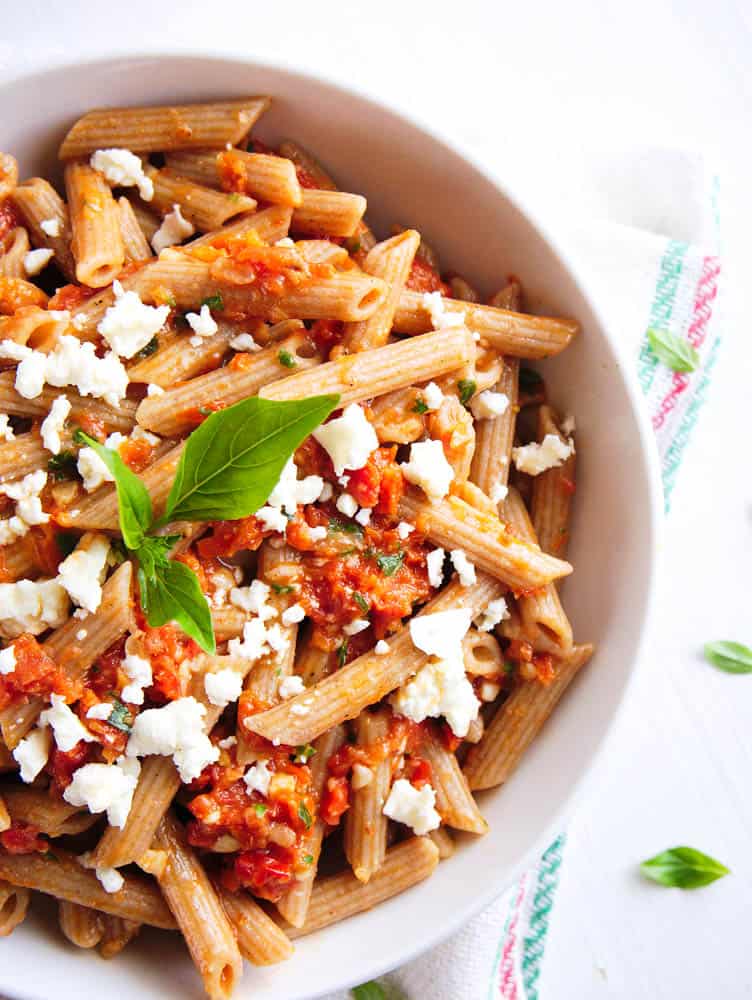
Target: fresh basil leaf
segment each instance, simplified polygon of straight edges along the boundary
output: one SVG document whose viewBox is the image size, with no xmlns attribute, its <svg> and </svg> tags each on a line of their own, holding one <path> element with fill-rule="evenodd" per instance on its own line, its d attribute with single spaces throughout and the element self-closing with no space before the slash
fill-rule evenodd
<svg viewBox="0 0 752 1000">
<path fill-rule="evenodd" d="M 695 371 L 699 364 L 700 359 L 696 349 L 681 337 L 666 330 L 651 327 L 647 331 L 647 337 L 651 349 L 658 359 L 674 371 L 686 373 Z"/>
<path fill-rule="evenodd" d="M 288 402 L 279 402 L 252 397 L 211 415 L 188 437 L 167 502 L 165 514 L 160 523 L 172 520 L 236 520 L 254 513 L 267 499 L 278 481 L 285 464 L 298 446 L 339 404 L 339 395 L 326 395 Z"/>
<path fill-rule="evenodd" d="M 393 554 L 380 553 L 375 556 L 375 560 L 377 565 L 384 575 L 388 577 L 393 576 L 401 567 L 404 561 L 404 552 L 401 551 Z"/>
<path fill-rule="evenodd" d="M 297 367 L 297 361 L 294 356 L 294 355 L 285 349 L 280 349 L 278 353 L 278 361 L 285 367 L 291 369 Z"/>
<path fill-rule="evenodd" d="M 644 876 L 665 886 L 691 889 L 705 886 L 729 873 L 729 869 L 714 859 L 695 849 L 688 847 L 677 847 L 665 851 L 642 863 L 639 868 Z"/>
<path fill-rule="evenodd" d="M 416 398 L 412 408 L 413 412 L 420 414 L 424 414 L 429 411 L 426 402 L 419 398 Z"/>
<path fill-rule="evenodd" d="M 303 802 L 300 802 L 298 809 L 298 815 L 305 825 L 306 829 L 310 828 L 313 822 L 311 814 Z"/>
<path fill-rule="evenodd" d="M 386 995 L 382 986 L 375 981 L 370 981 L 355 987 L 351 989 L 353 1000 L 386 1000 Z"/>
<path fill-rule="evenodd" d="M 730 641 L 718 641 L 709 643 L 704 646 L 704 656 L 712 664 L 725 672 L 739 674 L 752 673 L 752 649 L 742 644 Z"/>
<path fill-rule="evenodd" d="M 345 639 L 337 649 L 337 661 L 339 667 L 343 667 L 346 662 L 348 652 L 349 640 Z"/>
<path fill-rule="evenodd" d="M 458 381 L 457 385 L 459 392 L 459 399 L 463 406 L 467 406 L 477 389 L 477 384 L 475 380 L 469 379 L 463 379 Z"/>
<path fill-rule="evenodd" d="M 366 599 L 361 593 L 357 591 L 353 591 L 352 595 L 354 600 L 360 609 L 364 614 L 368 614 L 370 610 L 370 604 Z"/>
<path fill-rule="evenodd" d="M 117 493 L 119 518 L 121 534 L 128 549 L 135 550 L 139 548 L 152 523 L 152 506 L 148 491 L 138 476 L 129 469 L 117 452 L 102 445 L 79 429 L 75 433 L 75 439 L 93 449 L 102 460 L 114 477 Z"/>
<path fill-rule="evenodd" d="M 187 635 L 194 639 L 205 652 L 214 655 L 216 648 L 209 604 L 199 585 L 196 575 L 183 563 L 173 560 L 161 565 L 155 563 L 151 577 L 147 575 L 142 562 L 138 574 L 142 605 L 150 626 L 158 627 L 170 621 L 176 621 Z"/>
<path fill-rule="evenodd" d="M 117 698 L 113 704 L 112 711 L 106 722 L 119 730 L 127 733 L 131 732 L 133 721 L 133 716 L 129 709 Z"/>
<path fill-rule="evenodd" d="M 140 565 L 141 571 L 150 579 L 154 578 L 158 569 L 163 568 L 169 564 L 169 551 L 180 538 L 180 535 L 170 535 L 168 536 L 151 536 L 144 539 L 136 554 Z"/>
<path fill-rule="evenodd" d="M 215 294 L 206 298 L 201 301 L 201 306 L 205 305 L 209 307 L 210 311 L 223 311 L 224 307 L 222 296 L 220 292 L 216 292 Z"/>
</svg>

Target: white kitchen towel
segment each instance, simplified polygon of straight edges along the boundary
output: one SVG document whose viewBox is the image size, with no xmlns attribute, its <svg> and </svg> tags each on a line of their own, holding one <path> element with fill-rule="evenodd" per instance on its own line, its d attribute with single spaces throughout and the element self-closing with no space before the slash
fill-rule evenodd
<svg viewBox="0 0 752 1000">
<path fill-rule="evenodd" d="M 540 190 L 528 171 L 527 197 L 552 219 L 559 205 L 567 206 L 569 217 L 560 212 L 558 230 L 578 263 L 578 272 L 588 275 L 594 295 L 617 336 L 631 346 L 661 458 L 665 505 L 668 511 L 677 474 L 712 375 L 720 341 L 717 299 L 720 274 L 717 180 L 702 157 L 667 149 L 626 150 L 589 150 L 586 156 L 568 163 L 539 179 Z M 445 943 L 378 980 L 388 1000 L 559 1000 L 538 993 L 550 920 L 567 918 L 553 907 L 567 837 L 562 833 L 516 884 Z M 646 332 L 650 326 L 671 331 L 695 346 L 701 362 L 691 374 L 675 373 L 659 362 L 647 343 Z M 351 993 L 334 994 L 329 1000 L 346 1000 Z M 576 842 L 566 848 L 576 852 Z"/>
</svg>

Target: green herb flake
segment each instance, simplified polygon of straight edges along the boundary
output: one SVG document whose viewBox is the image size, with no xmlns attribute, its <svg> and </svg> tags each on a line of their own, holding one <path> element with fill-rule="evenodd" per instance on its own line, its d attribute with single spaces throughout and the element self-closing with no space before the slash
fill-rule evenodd
<svg viewBox="0 0 752 1000">
<path fill-rule="evenodd" d="M 509 676 L 513 675 L 516 672 L 517 666 L 514 662 L 510 661 L 505 661 L 503 665 L 503 669 L 505 673 Z"/>
<path fill-rule="evenodd" d="M 730 873 L 729 869 L 716 860 L 693 848 L 683 846 L 667 850 L 640 864 L 640 870 L 644 876 L 664 886 L 685 889 L 693 889 L 703 887 Z"/>
<path fill-rule="evenodd" d="M 651 349 L 658 359 L 675 372 L 688 373 L 696 370 L 700 362 L 699 354 L 695 348 L 681 337 L 668 331 L 650 327 L 647 331 L 647 338 Z"/>
<path fill-rule="evenodd" d="M 400 551 L 393 554 L 380 553 L 375 556 L 376 564 L 385 576 L 390 577 L 394 575 L 401 567 L 404 561 L 404 552 Z"/>
<path fill-rule="evenodd" d="M 355 602 L 364 614 L 368 614 L 370 610 L 370 605 L 366 598 L 358 591 L 353 591 L 352 596 Z"/>
<path fill-rule="evenodd" d="M 47 859 L 59 863 L 60 859 L 58 855 L 56 855 L 53 851 L 49 850 L 43 855 Z"/>
<path fill-rule="evenodd" d="M 328 530 L 332 532 L 337 532 L 355 535 L 362 537 L 363 533 L 363 529 L 358 523 L 354 522 L 343 521 L 338 518 L 331 516 L 329 520 Z"/>
<path fill-rule="evenodd" d="M 279 350 L 278 357 L 280 364 L 289 369 L 296 368 L 298 363 L 294 356 L 284 348 Z"/>
<path fill-rule="evenodd" d="M 370 981 L 355 987 L 351 991 L 353 1000 L 386 1000 L 386 995 L 382 986 L 378 983 L 374 981 Z"/>
<path fill-rule="evenodd" d="M 337 661 L 340 668 L 344 666 L 347 659 L 349 640 L 345 639 L 337 649 Z"/>
<path fill-rule="evenodd" d="M 129 709 L 117 698 L 113 704 L 112 712 L 106 721 L 115 728 L 126 733 L 130 733 L 133 725 L 133 717 Z"/>
<path fill-rule="evenodd" d="M 313 855 L 311 854 L 307 854 L 303 856 L 302 860 L 304 864 L 309 865 L 313 863 L 314 859 Z"/>
<path fill-rule="evenodd" d="M 317 751 L 311 744 L 305 744 L 297 747 L 294 755 L 292 756 L 295 763 L 305 764 L 309 761 L 311 757 L 315 755 Z"/>
<path fill-rule="evenodd" d="M 295 588 L 291 585 L 281 585 L 273 583 L 272 582 L 271 587 L 274 592 L 281 595 L 288 594 L 294 591 Z"/>
<path fill-rule="evenodd" d="M 254 803 L 254 810 L 257 816 L 262 817 L 264 816 L 268 809 L 267 805 L 263 803 Z"/>
<path fill-rule="evenodd" d="M 348 253 L 352 255 L 358 253 L 361 249 L 361 242 L 359 238 L 355 237 L 351 237 L 345 241 L 345 247 Z"/>
<path fill-rule="evenodd" d="M 147 358 L 154 354 L 159 349 L 159 341 L 157 335 L 154 335 L 150 341 L 139 351 L 133 356 L 135 361 L 142 360 Z M 166 304 L 175 309 L 176 303 L 174 297 L 170 296 Z"/>
<path fill-rule="evenodd" d="M 216 293 L 202 300 L 201 305 L 205 305 L 209 307 L 210 311 L 223 311 L 224 307 L 223 299 L 220 292 L 216 292 Z"/>
<path fill-rule="evenodd" d="M 63 450 L 49 459 L 47 465 L 48 470 L 52 475 L 53 479 L 57 481 L 71 478 L 76 475 L 77 471 L 76 465 L 77 461 L 77 457 L 75 453 L 69 450 Z"/>
<path fill-rule="evenodd" d="M 459 399 L 463 406 L 467 406 L 470 401 L 476 392 L 477 388 L 477 384 L 475 380 L 471 379 L 463 379 L 458 381 L 457 386 L 459 393 Z"/>
<path fill-rule="evenodd" d="M 412 411 L 419 414 L 424 414 L 428 411 L 428 407 L 424 400 L 420 398 L 416 398 L 412 408 Z"/>
<path fill-rule="evenodd" d="M 305 825 L 306 829 L 310 829 L 313 822 L 311 814 L 303 802 L 300 802 L 298 809 L 298 815 Z"/>
<path fill-rule="evenodd" d="M 708 643 L 704 647 L 704 653 L 706 660 L 719 669 L 727 673 L 742 674 L 752 673 L 752 649 L 742 644 L 731 641 L 717 641 Z"/>
</svg>

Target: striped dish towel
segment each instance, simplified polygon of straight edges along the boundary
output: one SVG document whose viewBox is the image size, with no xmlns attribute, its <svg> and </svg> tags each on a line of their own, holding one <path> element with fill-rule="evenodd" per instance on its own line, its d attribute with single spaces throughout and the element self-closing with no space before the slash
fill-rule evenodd
<svg viewBox="0 0 752 1000">
<path fill-rule="evenodd" d="M 720 340 L 717 300 L 720 271 L 718 239 L 718 184 L 699 158 L 668 150 L 646 150 L 638 155 L 616 151 L 596 157 L 590 151 L 586 163 L 574 164 L 565 178 L 558 177 L 567 196 L 559 204 L 579 204 L 578 218 L 588 215 L 596 220 L 586 227 L 570 225 L 566 245 L 578 259 L 578 270 L 589 277 L 595 296 L 605 310 L 617 337 L 633 346 L 637 372 L 654 429 L 661 460 L 665 507 L 668 512 L 677 474 L 716 364 Z M 540 975 L 566 840 L 563 832 L 510 890 L 447 942 L 379 980 L 389 1000 L 539 1000 Z M 646 331 L 653 326 L 681 336 L 699 351 L 700 365 L 692 374 L 675 373 L 659 362 L 648 345 Z M 351 994 L 341 993 L 329 1000 L 344 1000 Z M 558 1000 L 547 995 L 540 1000 Z M 577 851 L 576 842 L 567 849 Z"/>
</svg>

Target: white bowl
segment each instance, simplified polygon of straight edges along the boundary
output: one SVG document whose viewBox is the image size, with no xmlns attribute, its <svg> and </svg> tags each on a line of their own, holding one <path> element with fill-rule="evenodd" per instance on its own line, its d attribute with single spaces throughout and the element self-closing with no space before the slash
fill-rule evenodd
<svg viewBox="0 0 752 1000">
<path fill-rule="evenodd" d="M 584 331 L 571 348 L 546 365 L 554 402 L 577 418 L 578 484 L 570 556 L 576 571 L 563 587 L 566 606 L 580 640 L 593 640 L 599 648 L 505 788 L 480 796 L 492 831 L 485 838 L 463 838 L 454 856 L 440 865 L 433 878 L 376 909 L 298 942 L 291 961 L 264 970 L 247 966 L 236 996 L 264 1000 L 312 997 L 371 978 L 439 942 L 509 885 L 555 832 L 614 721 L 637 662 L 653 588 L 661 497 L 651 431 L 642 414 L 632 357 L 625 357 L 582 289 L 588 276 L 573 276 L 565 254 L 499 182 L 445 142 L 374 102 L 309 76 L 224 58 L 168 56 L 120 58 L 53 69 L 11 82 L 0 89 L 2 147 L 20 159 L 22 175 L 60 173 L 54 157 L 59 140 L 76 117 L 92 107 L 164 103 L 269 93 L 275 102 L 257 130 L 263 139 L 294 137 L 320 157 L 345 189 L 367 195 L 369 220 L 382 234 L 393 221 L 416 227 L 439 250 L 443 266 L 464 273 L 485 295 L 497 289 L 511 272 L 553 313 L 579 318 Z M 0 946 L 0 993 L 39 1000 L 79 998 L 83 976 L 88 994 L 161 999 L 201 994 L 200 983 L 176 935 L 148 932 L 109 964 L 67 945 L 48 915 L 36 913 Z"/>
</svg>

